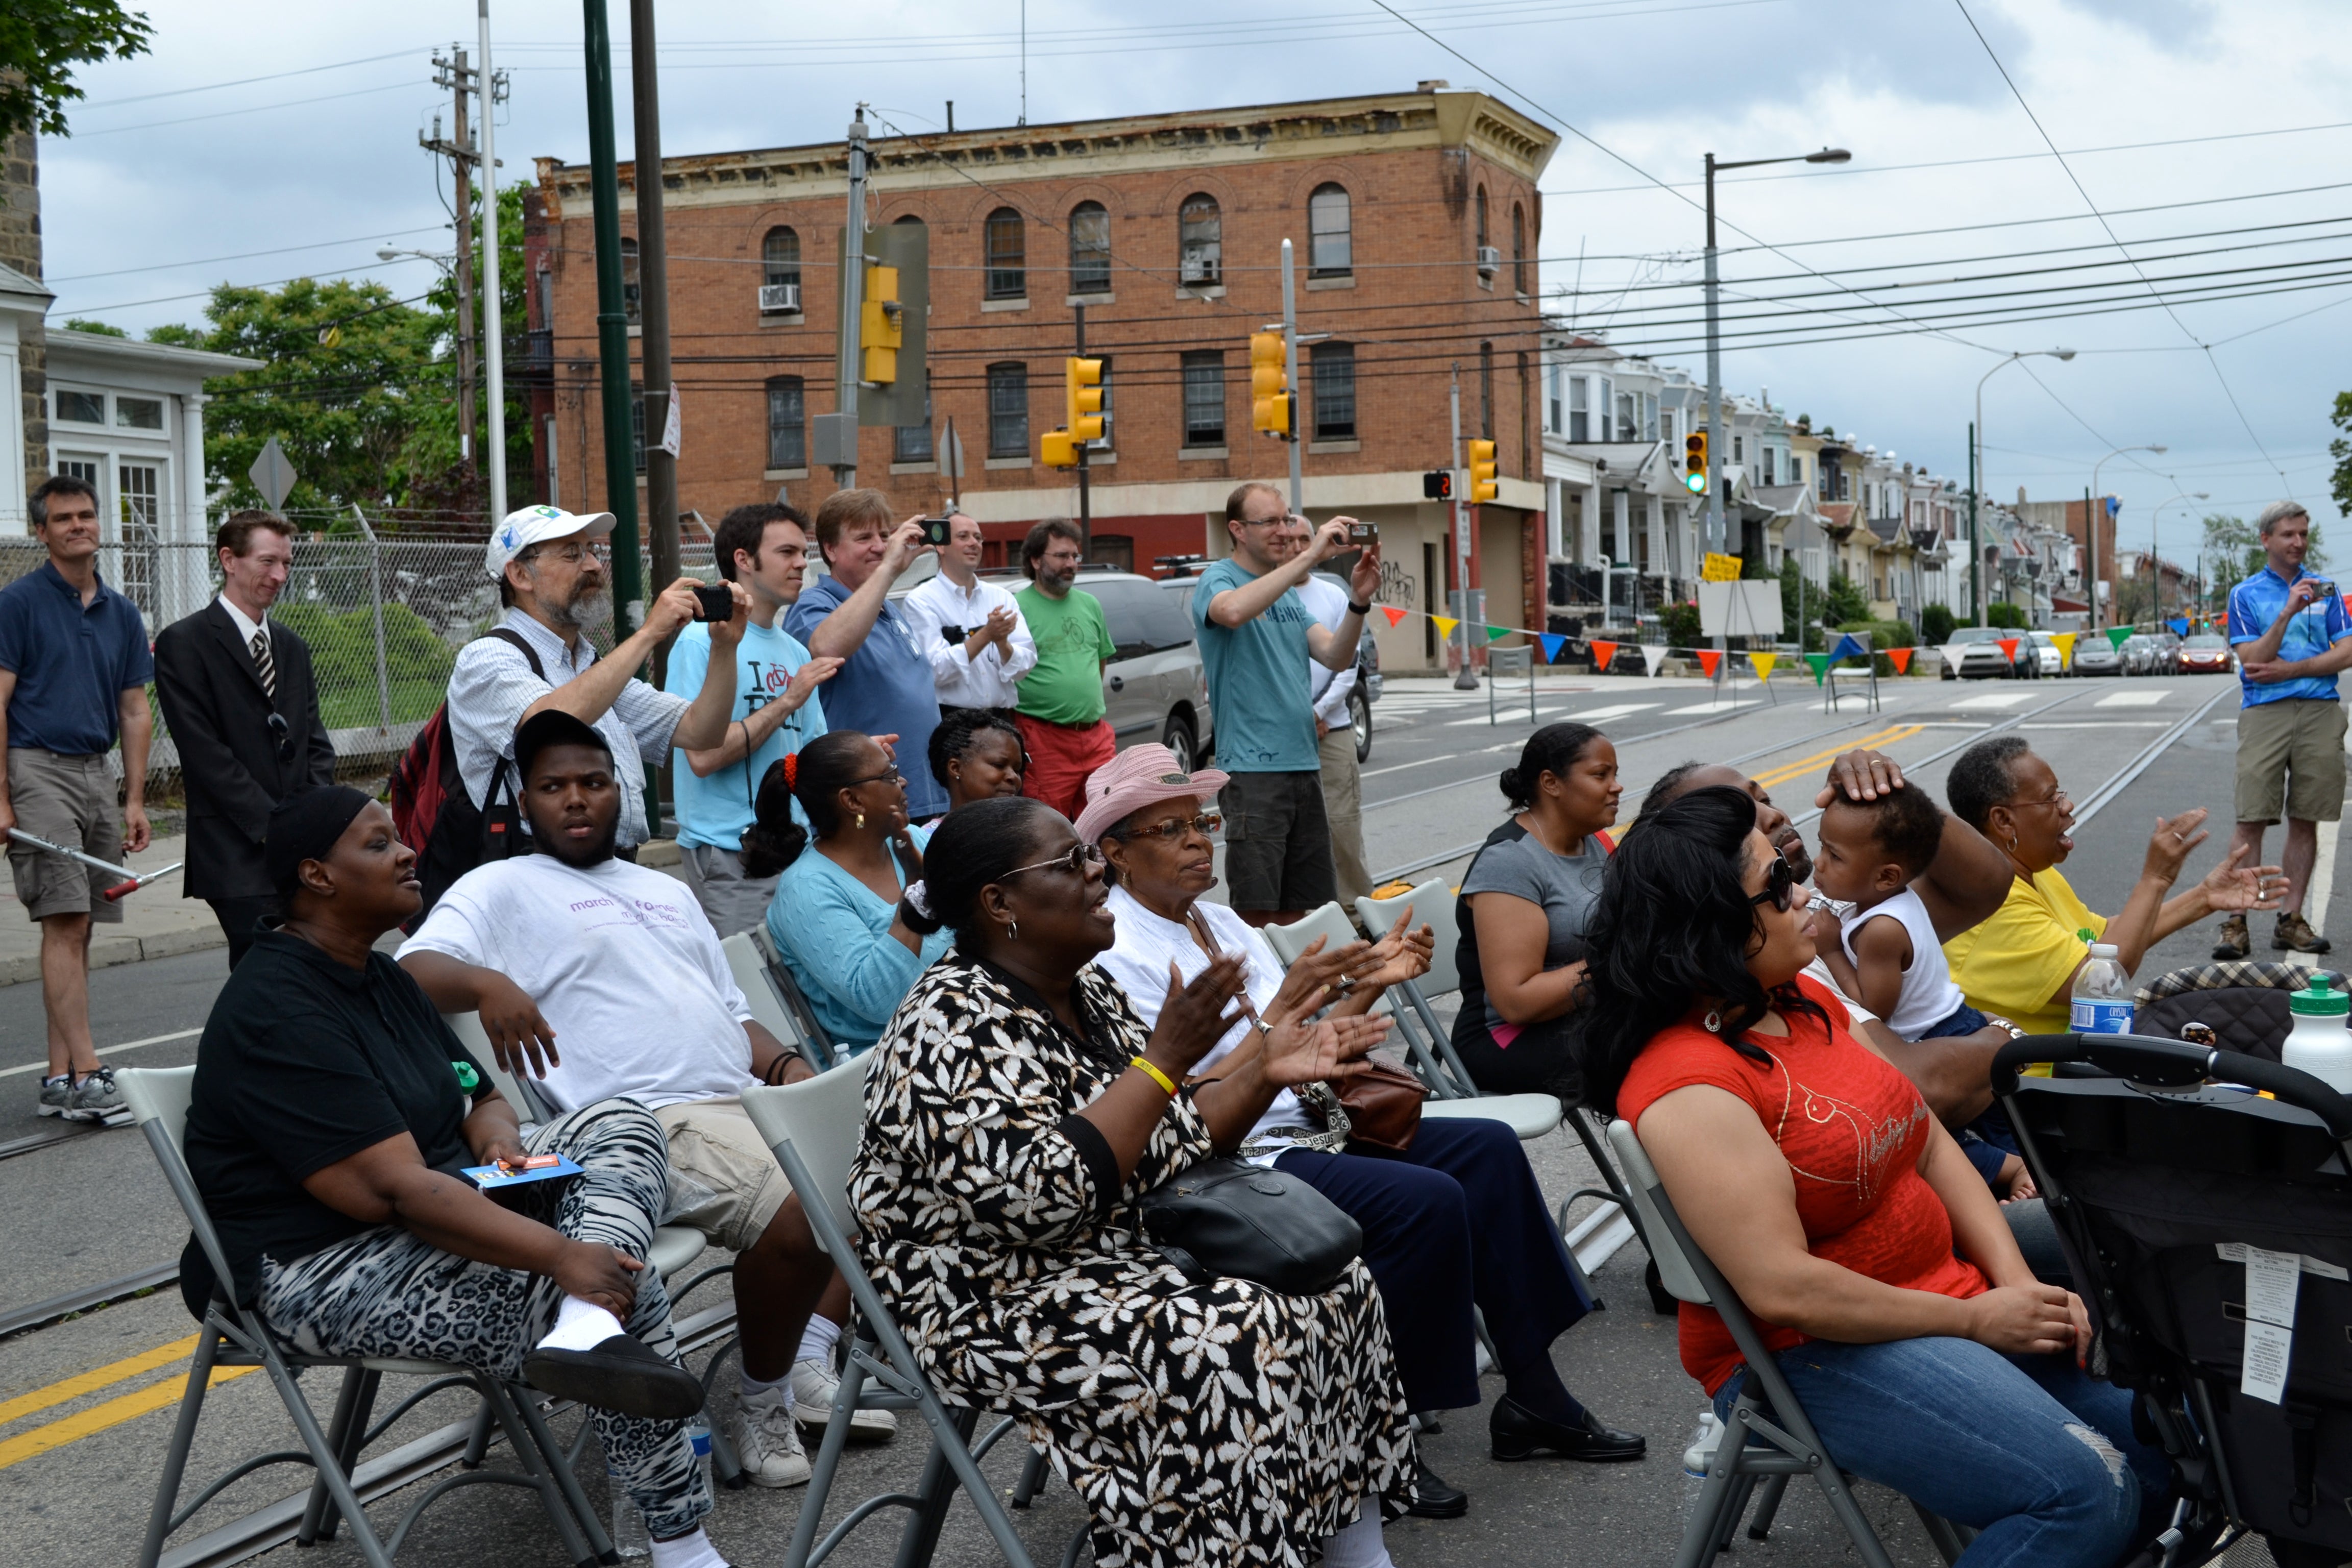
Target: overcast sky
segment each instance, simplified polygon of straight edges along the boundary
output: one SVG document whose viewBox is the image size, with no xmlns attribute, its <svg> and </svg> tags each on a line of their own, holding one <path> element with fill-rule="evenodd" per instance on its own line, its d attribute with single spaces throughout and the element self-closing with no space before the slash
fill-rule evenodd
<svg viewBox="0 0 2352 1568">
<path fill-rule="evenodd" d="M 1695 302 L 1696 295 L 1621 290 L 1696 279 L 1704 225 L 1694 200 L 1702 156 L 1769 157 L 1832 143 L 1855 153 L 1843 170 L 1766 169 L 1722 179 L 1723 276 L 1745 294 L 1815 293 L 1809 325 L 1845 339 L 1727 352 L 1725 383 L 1958 478 L 1978 379 L 2011 351 L 2074 347 L 2074 360 L 2027 359 L 1984 387 L 1990 490 L 2079 498 L 2109 447 L 2160 442 L 2170 451 L 2109 461 L 2100 488 L 2124 498 L 2123 544 L 2145 545 L 2155 507 L 2168 555 L 2193 542 L 2196 515 L 2297 495 L 2327 524 L 2328 411 L 2352 370 L 2352 27 L 2323 0 L 1391 0 L 1425 37 L 1371 0 L 1305 0 L 1290 10 L 1203 0 L 1179 8 L 1033 0 L 1026 9 L 1030 122 L 1402 89 L 1429 76 L 1493 91 L 1565 134 L 1544 176 L 1543 284 L 1561 312 L 1631 344 L 1691 330 L 1644 325 L 1628 305 Z M 88 70 L 73 137 L 43 142 L 43 206 L 55 316 L 89 315 L 134 330 L 197 317 L 210 284 L 365 273 L 420 294 L 429 264 L 375 261 L 379 247 L 446 249 L 446 168 L 415 144 L 449 100 L 430 85 L 432 49 L 474 39 L 473 5 L 320 6 L 283 0 L 153 0 L 154 53 Z M 835 138 L 861 98 L 909 132 L 935 130 L 952 97 L 959 128 L 1010 124 L 1023 112 L 1019 0 L 877 0 L 841 10 L 711 0 L 663 12 L 665 143 L 674 155 Z M 497 134 L 508 183 L 528 179 L 534 154 L 586 160 L 579 5 L 496 0 L 497 55 L 514 84 Z M 2128 269 L 1927 288 L 1946 279 L 2116 260 L 2110 227 L 2150 278 L 2213 273 L 2178 287 L 2297 290 L 2042 321 L 1964 323 L 1936 336 L 1906 330 L 1846 289 L 1914 315 L 1913 300 L 2058 284 L 2106 286 L 2024 301 L 2055 310 L 2147 295 Z M 612 0 L 623 157 L 629 155 L 626 4 Z M 1947 308 L 2019 312 L 2014 294 Z M 1695 345 L 1659 356 L 1704 375 Z"/>
</svg>

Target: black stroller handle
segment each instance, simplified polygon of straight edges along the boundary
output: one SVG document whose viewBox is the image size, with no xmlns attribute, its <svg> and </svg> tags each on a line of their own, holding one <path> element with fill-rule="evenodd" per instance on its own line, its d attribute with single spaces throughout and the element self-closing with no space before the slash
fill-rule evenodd
<svg viewBox="0 0 2352 1568">
<path fill-rule="evenodd" d="M 2141 1036 L 2067 1034 L 2020 1036 L 2000 1049 L 1990 1068 L 1990 1082 L 1996 1095 L 2006 1096 L 2016 1090 L 2020 1068 L 2030 1064 L 2084 1062 L 2127 1080 L 2177 1088 L 2210 1081 L 2244 1085 L 2319 1117 L 2338 1144 L 2352 1143 L 2352 1101 L 2315 1076 L 2264 1058 L 2168 1038 Z"/>
</svg>

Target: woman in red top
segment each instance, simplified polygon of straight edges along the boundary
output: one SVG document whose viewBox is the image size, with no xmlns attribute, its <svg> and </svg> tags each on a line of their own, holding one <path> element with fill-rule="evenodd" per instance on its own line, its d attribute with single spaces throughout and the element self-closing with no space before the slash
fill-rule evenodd
<svg viewBox="0 0 2352 1568">
<path fill-rule="evenodd" d="M 2089 1376 L 2077 1363 L 2089 1327 L 2073 1293 L 2035 1281 L 1988 1190 L 1906 1077 L 1853 1038 L 1835 994 L 1798 975 L 1815 952 L 1788 866 L 1756 826 L 1755 804 L 1740 790 L 1696 789 L 1643 824 L 1612 858 L 1591 929 L 1593 1010 L 1588 1038 L 1588 1088 L 1634 1125 L 1692 1237 L 1740 1297 L 1837 1463 L 1981 1532 L 1962 1563 L 2108 1568 L 2139 1538 L 2169 1490 L 2162 1456 L 2132 1436 L 2128 1394 Z M 1679 1319 L 1683 1363 L 1727 1414 L 1740 1387 L 1741 1358 L 1717 1313 L 1685 1304 Z"/>
</svg>

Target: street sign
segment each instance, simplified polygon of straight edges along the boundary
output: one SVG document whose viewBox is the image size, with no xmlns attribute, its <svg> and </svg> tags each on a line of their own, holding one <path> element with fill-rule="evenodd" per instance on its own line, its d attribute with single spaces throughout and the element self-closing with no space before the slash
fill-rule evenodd
<svg viewBox="0 0 2352 1568">
<path fill-rule="evenodd" d="M 298 475 L 281 448 L 276 437 L 271 436 L 248 471 L 248 477 L 271 510 L 280 510 L 285 498 L 298 480 Z"/>
</svg>

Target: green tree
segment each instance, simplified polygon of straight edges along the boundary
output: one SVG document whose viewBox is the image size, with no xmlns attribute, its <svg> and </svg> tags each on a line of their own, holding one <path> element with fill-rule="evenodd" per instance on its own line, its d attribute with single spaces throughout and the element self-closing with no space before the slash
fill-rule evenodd
<svg viewBox="0 0 2352 1568">
<path fill-rule="evenodd" d="M 88 333 L 121 338 L 126 338 L 130 335 L 125 330 L 101 321 L 74 317 L 67 320 L 63 324 L 65 329 Z"/>
<path fill-rule="evenodd" d="M 2352 441 L 2340 437 L 2331 441 L 2329 452 L 2336 460 L 2331 478 L 2331 490 L 2342 514 L 2352 517 Z M 2336 395 L 2330 421 L 2340 430 L 2352 432 L 2352 391 Z"/>
<path fill-rule="evenodd" d="M 457 301 L 454 276 L 445 272 L 425 296 L 425 305 L 440 321 L 445 341 L 440 344 L 453 394 L 418 411 L 410 457 L 420 481 L 411 502 L 421 507 L 442 506 L 470 515 L 485 510 L 488 460 L 478 474 L 469 475 L 461 465 L 458 409 L 454 386 Z M 522 202 L 529 186 L 518 183 L 499 194 L 499 272 L 503 367 L 508 391 L 506 412 L 509 496 L 500 512 L 527 502 L 530 495 L 531 428 L 523 374 L 529 344 Z M 487 454 L 489 431 L 488 399 L 478 392 L 475 403 L 474 451 Z M 472 313 L 476 344 L 487 342 L 484 301 L 478 287 Z M 483 192 L 474 191 L 473 221 L 478 240 L 482 234 Z M 478 348 L 478 363 L 486 376 L 488 360 Z"/>
<path fill-rule="evenodd" d="M 0 8 L 0 138 L 30 129 L 47 135 L 69 135 L 65 106 L 86 96 L 72 79 L 72 67 L 110 58 L 129 58 L 147 52 L 152 30 L 144 13 L 127 13 L 113 0 L 11 0 Z"/>
<path fill-rule="evenodd" d="M 2020 630 L 2028 628 L 2029 621 L 2025 610 L 2015 604 L 2004 601 L 1992 601 L 1986 605 L 1986 622 L 1989 626 Z"/>
<path fill-rule="evenodd" d="M 1955 616 L 1948 605 L 1934 603 L 1924 606 L 1921 616 L 1921 637 L 1927 644 L 1939 646 L 1949 642 L 1956 628 Z"/>
</svg>

